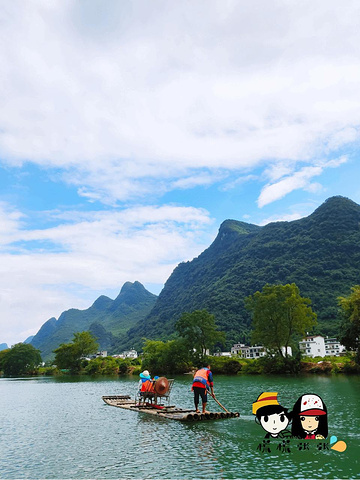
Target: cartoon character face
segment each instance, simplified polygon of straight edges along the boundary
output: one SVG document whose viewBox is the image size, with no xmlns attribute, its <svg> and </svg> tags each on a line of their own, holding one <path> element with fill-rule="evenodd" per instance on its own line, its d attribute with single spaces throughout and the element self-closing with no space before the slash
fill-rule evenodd
<svg viewBox="0 0 360 480">
<path fill-rule="evenodd" d="M 292 436 L 299 438 L 307 438 L 310 434 L 326 438 L 328 434 L 327 413 L 327 409 L 325 404 L 321 398 L 317 394 L 310 393 L 300 396 L 294 405 L 292 413 Z"/>
<path fill-rule="evenodd" d="M 273 436 L 277 436 L 281 431 L 285 430 L 289 423 L 289 420 L 284 411 L 270 414 L 266 415 L 260 417 L 260 423 L 264 430 L 268 432 Z"/>
<path fill-rule="evenodd" d="M 302 428 L 307 432 L 312 432 L 316 430 L 318 428 L 319 424 L 319 416 L 300 416 L 300 420 Z"/>
</svg>

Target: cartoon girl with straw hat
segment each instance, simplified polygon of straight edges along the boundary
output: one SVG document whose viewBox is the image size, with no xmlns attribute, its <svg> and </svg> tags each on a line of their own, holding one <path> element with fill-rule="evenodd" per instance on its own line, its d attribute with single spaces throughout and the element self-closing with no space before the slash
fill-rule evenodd
<svg viewBox="0 0 360 480">
<path fill-rule="evenodd" d="M 254 415 L 256 415 L 255 421 L 260 424 L 267 433 L 264 438 L 286 438 L 291 437 L 291 433 L 286 429 L 291 419 L 291 415 L 288 411 L 288 409 L 280 405 L 277 399 L 278 392 L 264 392 L 258 397 L 257 401 L 252 404 L 252 411 Z"/>
</svg>

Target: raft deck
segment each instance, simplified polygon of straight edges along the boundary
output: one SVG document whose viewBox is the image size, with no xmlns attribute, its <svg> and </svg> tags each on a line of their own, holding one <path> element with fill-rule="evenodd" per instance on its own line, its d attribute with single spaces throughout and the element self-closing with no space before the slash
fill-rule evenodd
<svg viewBox="0 0 360 480">
<path fill-rule="evenodd" d="M 102 397 L 103 401 L 108 405 L 124 409 L 150 414 L 155 416 L 174 420 L 183 421 L 213 420 L 239 417 L 239 412 L 212 412 L 204 414 L 198 414 L 195 410 L 178 408 L 175 406 L 168 406 L 149 403 L 139 403 L 127 395 L 111 395 Z"/>
</svg>

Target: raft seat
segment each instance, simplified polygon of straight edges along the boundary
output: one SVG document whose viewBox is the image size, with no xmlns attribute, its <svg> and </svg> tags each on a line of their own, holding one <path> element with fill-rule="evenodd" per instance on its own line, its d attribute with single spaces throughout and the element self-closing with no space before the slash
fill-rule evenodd
<svg viewBox="0 0 360 480">
<path fill-rule="evenodd" d="M 170 404 L 170 396 L 172 388 L 174 383 L 174 379 L 168 379 L 167 378 L 168 386 L 167 390 L 162 393 L 157 392 L 155 388 L 154 401 L 157 405 L 160 398 L 160 402 L 166 402 L 168 407 Z"/>
</svg>

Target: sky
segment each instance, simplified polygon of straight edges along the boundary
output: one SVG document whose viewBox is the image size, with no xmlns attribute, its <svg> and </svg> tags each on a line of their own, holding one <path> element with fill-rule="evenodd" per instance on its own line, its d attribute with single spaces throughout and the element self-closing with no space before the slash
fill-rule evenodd
<svg viewBox="0 0 360 480">
<path fill-rule="evenodd" d="M 102 294 L 115 298 L 125 282 L 139 281 L 150 291 L 158 295 L 177 263 L 193 259 L 212 243 L 223 220 L 232 219 L 260 225 L 275 221 L 290 221 L 309 215 L 330 196 L 343 195 L 360 204 L 359 160 L 360 120 L 360 2 L 327 0 L 292 2 L 285 0 L 184 0 L 180 2 L 137 0 L 13 0 L 0 2 L 0 343 L 15 344 L 36 333 L 44 322 L 70 308 L 86 309 Z"/>
</svg>

